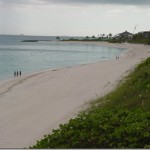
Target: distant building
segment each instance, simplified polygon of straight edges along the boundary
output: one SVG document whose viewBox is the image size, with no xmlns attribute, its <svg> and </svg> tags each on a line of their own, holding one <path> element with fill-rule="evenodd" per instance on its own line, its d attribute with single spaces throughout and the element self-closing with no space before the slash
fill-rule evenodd
<svg viewBox="0 0 150 150">
<path fill-rule="evenodd" d="M 132 39 L 134 35 L 134 34 L 131 33 L 127 31 L 125 31 L 125 32 L 117 34 L 116 37 L 118 39 Z"/>
<path fill-rule="evenodd" d="M 150 38 L 150 31 L 144 31 L 142 32 L 137 33 L 139 34 L 143 34 L 141 35 L 145 38 Z"/>
</svg>

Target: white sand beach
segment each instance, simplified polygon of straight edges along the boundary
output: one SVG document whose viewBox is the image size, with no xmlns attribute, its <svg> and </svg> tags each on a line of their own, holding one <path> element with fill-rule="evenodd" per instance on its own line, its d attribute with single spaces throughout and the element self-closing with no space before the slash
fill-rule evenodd
<svg viewBox="0 0 150 150">
<path fill-rule="evenodd" d="M 91 100 L 95 99 L 109 92 L 114 89 L 117 83 L 132 69 L 139 63 L 143 60 L 150 56 L 150 46 L 124 43 L 125 44 L 113 44 L 93 42 L 91 43 L 95 44 L 123 48 L 127 48 L 128 50 L 125 54 L 121 55 L 119 59 L 84 65 L 46 71 L 29 75 L 26 75 L 6 81 L 0 82 L 0 148 L 27 148 L 31 145 L 36 144 L 36 140 L 40 140 L 45 134 L 49 134 L 53 129 L 58 127 L 60 123 L 65 123 L 71 118 L 75 116 L 79 111 L 83 109 L 86 104 Z"/>
</svg>

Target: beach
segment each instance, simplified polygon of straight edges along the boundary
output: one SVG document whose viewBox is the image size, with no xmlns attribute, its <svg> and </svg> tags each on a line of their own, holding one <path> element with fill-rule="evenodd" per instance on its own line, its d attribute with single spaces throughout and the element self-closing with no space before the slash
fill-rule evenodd
<svg viewBox="0 0 150 150">
<path fill-rule="evenodd" d="M 58 128 L 60 123 L 66 123 L 70 119 L 76 116 L 80 111 L 85 109 L 88 106 L 89 102 L 108 93 L 114 89 L 121 79 L 127 75 L 138 64 L 150 56 L 150 46 L 146 45 L 123 43 L 125 44 L 111 44 L 103 42 L 92 42 L 92 44 L 114 47 L 119 48 L 125 48 L 128 50 L 124 53 L 117 59 L 100 62 L 84 65 L 79 65 L 71 67 L 49 70 L 44 71 L 42 72 L 25 75 L 6 81 L 0 82 L 0 148 L 27 148 L 35 144 L 37 140 L 41 139 L 44 135 L 52 132 L 52 129 Z M 91 42 L 79 42 L 82 43 L 91 43 Z"/>
</svg>

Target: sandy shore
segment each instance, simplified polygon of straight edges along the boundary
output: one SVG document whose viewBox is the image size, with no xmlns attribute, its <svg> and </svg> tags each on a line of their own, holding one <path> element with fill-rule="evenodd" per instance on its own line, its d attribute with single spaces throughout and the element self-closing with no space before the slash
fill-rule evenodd
<svg viewBox="0 0 150 150">
<path fill-rule="evenodd" d="M 141 45 L 125 44 L 117 44 L 99 43 L 95 42 L 94 44 L 123 48 L 127 48 L 129 50 L 118 60 L 113 60 L 79 66 L 75 66 L 70 68 L 66 68 L 55 70 L 47 71 L 24 76 L 0 83 L 0 148 L 26 148 L 36 143 L 36 141 L 42 138 L 44 134 L 50 133 L 53 128 L 57 128 L 60 123 L 64 123 L 74 116 L 81 110 L 84 108 L 85 104 L 91 100 L 101 96 L 113 90 L 118 81 L 124 77 L 135 65 L 139 63 L 146 58 L 150 56 L 150 46 Z"/>
</svg>

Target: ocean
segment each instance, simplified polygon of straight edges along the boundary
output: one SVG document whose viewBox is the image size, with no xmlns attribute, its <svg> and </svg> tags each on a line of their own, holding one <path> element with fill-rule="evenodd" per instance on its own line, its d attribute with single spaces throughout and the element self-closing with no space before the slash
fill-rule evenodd
<svg viewBox="0 0 150 150">
<path fill-rule="evenodd" d="M 114 59 L 124 51 L 124 49 L 119 48 L 115 48 L 90 44 L 71 43 L 61 42 L 56 40 L 56 37 L 52 36 L 26 36 L 20 35 L 16 36 L 12 35 L 0 35 L 0 81 L 12 78 L 14 74 L 14 71 L 19 71 L 21 70 L 23 74 L 27 74 L 35 72 L 42 71 L 49 69 L 59 68 L 85 64 L 103 61 L 106 60 Z M 38 40 L 38 42 L 21 42 L 25 40 Z M 66 39 L 69 37 L 61 37 L 61 39 Z"/>
</svg>

